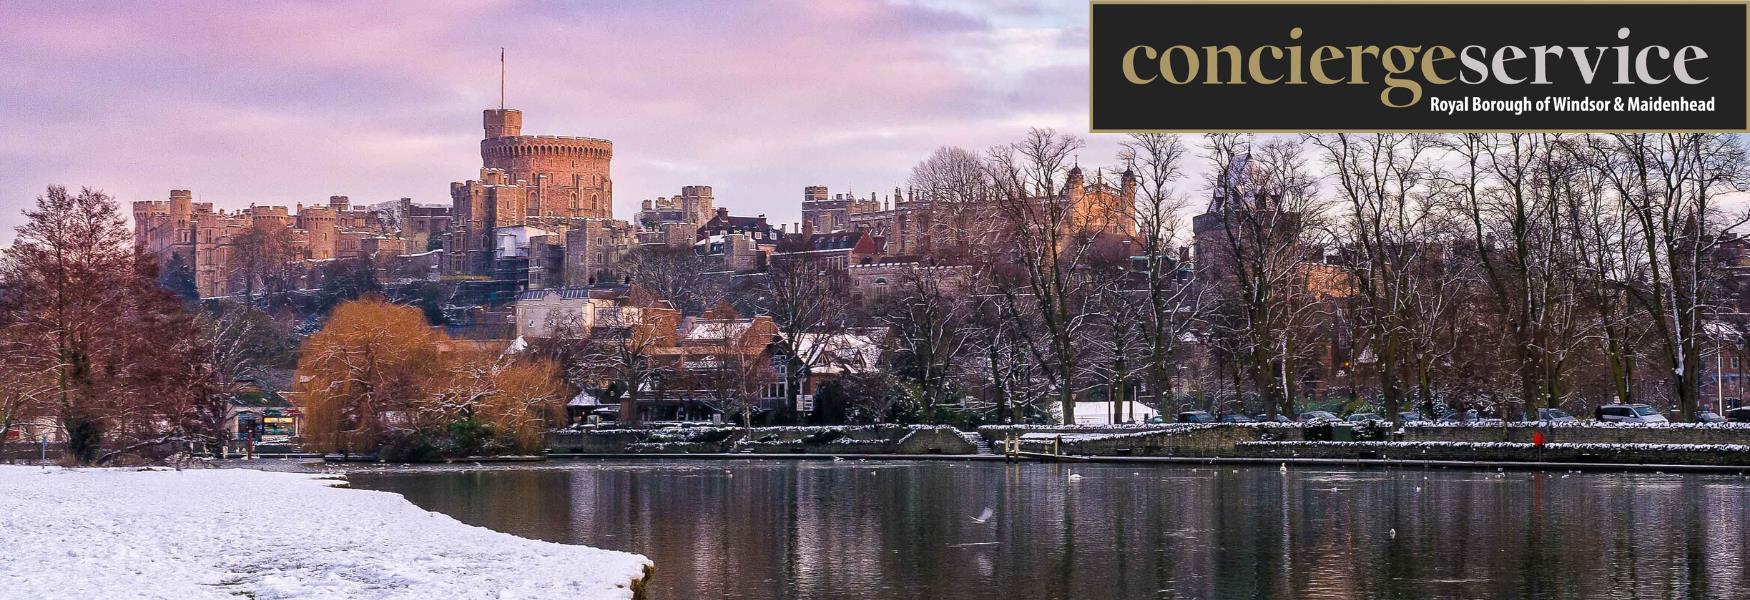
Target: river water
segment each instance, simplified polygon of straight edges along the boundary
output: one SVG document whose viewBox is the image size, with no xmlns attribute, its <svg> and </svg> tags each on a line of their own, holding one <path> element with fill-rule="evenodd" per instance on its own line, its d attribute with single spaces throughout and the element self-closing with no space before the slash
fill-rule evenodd
<svg viewBox="0 0 1750 600">
<path fill-rule="evenodd" d="M 1534 471 L 1229 467 L 1126 464 L 1014 464 L 948 461 L 636 460 L 551 462 L 533 467 L 353 474 L 353 487 L 398 492 L 417 504 L 467 522 L 520 536 L 641 553 L 656 561 L 651 600 L 722 598 L 794 599 L 1405 598 L 1725 598 L 1750 596 L 1749 478 L 1737 475 Z"/>
</svg>

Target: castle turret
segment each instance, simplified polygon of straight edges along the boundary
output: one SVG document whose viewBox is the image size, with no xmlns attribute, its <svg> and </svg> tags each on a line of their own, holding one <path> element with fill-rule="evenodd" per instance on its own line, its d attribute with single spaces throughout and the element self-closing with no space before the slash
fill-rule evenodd
<svg viewBox="0 0 1750 600">
<path fill-rule="evenodd" d="M 336 257 L 336 243 L 338 239 L 336 225 L 336 212 L 332 207 L 319 205 L 304 206 L 300 204 L 295 218 L 299 228 L 307 232 L 309 254 L 311 259 L 322 260 Z"/>
<path fill-rule="evenodd" d="M 711 213 L 715 210 L 712 186 L 702 185 L 683 186 L 681 195 L 676 200 L 688 221 L 697 224 L 701 224 L 710 218 Z"/>
<path fill-rule="evenodd" d="M 1081 170 L 1078 164 L 1068 172 L 1066 183 L 1064 190 L 1065 194 L 1070 201 L 1074 202 L 1079 200 L 1082 196 L 1085 190 L 1085 182 L 1082 170 Z"/>
<path fill-rule="evenodd" d="M 192 218 L 192 194 L 190 190 L 170 190 L 170 213 L 172 218 L 179 226 L 188 224 Z"/>
<path fill-rule="evenodd" d="M 486 109 L 484 113 L 484 127 L 486 139 L 516 136 L 520 135 L 523 120 L 521 110 L 513 109 Z"/>
</svg>

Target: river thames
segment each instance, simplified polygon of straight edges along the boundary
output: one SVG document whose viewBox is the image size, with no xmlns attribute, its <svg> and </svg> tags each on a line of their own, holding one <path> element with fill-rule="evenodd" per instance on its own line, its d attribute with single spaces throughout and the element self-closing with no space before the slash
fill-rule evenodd
<svg viewBox="0 0 1750 600">
<path fill-rule="evenodd" d="M 361 472 L 350 475 L 353 487 L 397 492 L 423 507 L 469 523 L 525 537 L 641 553 L 656 561 L 649 592 L 654 600 L 705 598 L 818 599 L 979 598 L 997 600 L 1081 598 L 1733 598 L 1748 594 L 1750 541 L 1743 524 L 1750 511 L 1750 479 L 1740 475 L 1430 469 L 1358 469 L 931 461 L 683 460 L 636 459 L 547 463 L 536 467 Z"/>
</svg>

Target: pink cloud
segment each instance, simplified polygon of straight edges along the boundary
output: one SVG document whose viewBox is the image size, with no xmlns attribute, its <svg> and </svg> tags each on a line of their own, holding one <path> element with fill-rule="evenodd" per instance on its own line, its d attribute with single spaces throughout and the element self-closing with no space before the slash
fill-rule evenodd
<svg viewBox="0 0 1750 600">
<path fill-rule="evenodd" d="M 526 111 L 526 132 L 606 137 L 615 141 L 616 214 L 625 218 L 640 199 L 674 193 L 682 184 L 709 183 L 732 210 L 794 221 L 803 185 L 890 191 L 934 146 L 954 144 L 976 149 L 1018 137 L 1029 124 L 1082 132 L 1086 126 L 1085 21 L 1078 11 L 1043 18 L 1038 6 L 1005 6 L 989 15 L 957 4 L 830 1 L 551 4 L 513 2 L 360 4 L 9 4 L 0 14 L 0 102 L 15 109 L 0 112 L 0 222 L 9 237 L 19 209 L 49 184 L 103 187 L 124 201 L 161 198 L 169 188 L 187 188 L 220 205 L 311 202 L 339 193 L 370 203 L 408 195 L 422 202 L 447 202 L 447 183 L 476 176 L 480 110 L 498 104 L 498 47 L 509 48 L 508 104 Z M 1085 164 L 1111 164 L 1116 141 L 1096 138 L 1082 155 Z"/>
</svg>

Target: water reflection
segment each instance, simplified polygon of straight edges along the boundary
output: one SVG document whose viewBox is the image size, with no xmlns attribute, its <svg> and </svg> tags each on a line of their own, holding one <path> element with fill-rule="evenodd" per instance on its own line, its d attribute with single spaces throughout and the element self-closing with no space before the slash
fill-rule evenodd
<svg viewBox="0 0 1750 600">
<path fill-rule="evenodd" d="M 1400 598 L 1461 597 L 1620 598 L 1728 597 L 1744 595 L 1750 542 L 1744 531 L 1750 477 L 1632 473 L 1498 472 L 1458 470 L 1343 470 L 1106 465 L 1069 465 L 936 462 L 638 461 L 557 463 L 551 468 L 354 475 L 354 486 L 399 492 L 420 505 L 477 525 L 528 537 L 644 553 L 658 564 L 651 591 L 655 599 L 726 598 L 822 599 L 853 598 Z M 976 520 L 987 506 L 993 514 L 985 523 Z"/>
</svg>

